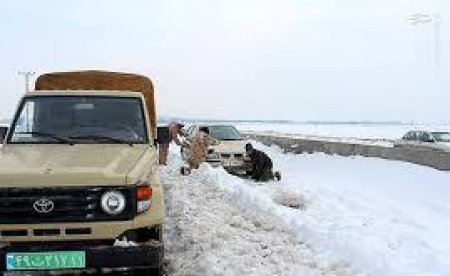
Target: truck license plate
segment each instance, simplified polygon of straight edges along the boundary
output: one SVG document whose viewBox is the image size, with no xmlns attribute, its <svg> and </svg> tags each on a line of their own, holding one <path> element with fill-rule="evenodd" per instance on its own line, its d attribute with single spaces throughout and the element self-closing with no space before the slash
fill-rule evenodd
<svg viewBox="0 0 450 276">
<path fill-rule="evenodd" d="M 81 251 L 67 251 L 65 252 L 50 252 L 28 253 L 7 253 L 6 258 L 7 270 L 34 270 L 57 269 L 69 269 L 86 268 L 86 256 L 85 252 Z"/>
</svg>

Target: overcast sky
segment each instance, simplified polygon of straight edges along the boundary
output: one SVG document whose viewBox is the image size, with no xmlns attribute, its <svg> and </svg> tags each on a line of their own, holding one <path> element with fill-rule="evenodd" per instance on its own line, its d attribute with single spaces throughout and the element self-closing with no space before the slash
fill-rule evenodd
<svg viewBox="0 0 450 276">
<path fill-rule="evenodd" d="M 0 118 L 10 118 L 24 89 L 23 80 L 17 74 L 18 70 L 33 71 L 37 73 L 86 69 L 98 69 L 139 73 L 149 76 L 156 85 L 158 114 L 163 115 L 223 119 L 282 119 L 302 121 L 313 120 L 341 121 L 356 120 L 384 121 L 388 120 L 450 122 L 448 107 L 450 100 L 450 1 L 398 0 L 161 0 L 126 1 L 120 0 L 45 0 L 0 0 Z M 417 12 L 432 13 L 439 12 L 441 17 L 440 46 L 442 50 L 438 68 L 434 63 L 434 31 L 432 23 L 412 27 L 406 18 Z"/>
</svg>

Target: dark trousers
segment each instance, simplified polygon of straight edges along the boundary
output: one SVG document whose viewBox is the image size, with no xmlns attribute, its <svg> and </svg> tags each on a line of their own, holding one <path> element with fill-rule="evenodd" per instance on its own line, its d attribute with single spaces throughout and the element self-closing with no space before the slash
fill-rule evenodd
<svg viewBox="0 0 450 276">
<path fill-rule="evenodd" d="M 274 179 L 274 175 L 272 169 L 273 168 L 267 167 L 269 168 L 264 168 L 261 174 L 256 180 L 259 181 L 266 182 Z"/>
</svg>

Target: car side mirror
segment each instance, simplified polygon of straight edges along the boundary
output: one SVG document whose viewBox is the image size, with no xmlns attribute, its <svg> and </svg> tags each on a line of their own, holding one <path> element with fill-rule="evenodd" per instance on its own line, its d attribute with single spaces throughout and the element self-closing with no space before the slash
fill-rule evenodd
<svg viewBox="0 0 450 276">
<path fill-rule="evenodd" d="M 6 135 L 7 133 L 9 128 L 7 127 L 1 126 L 0 129 L 0 143 L 3 143 L 4 139 L 5 141 Z"/>
</svg>

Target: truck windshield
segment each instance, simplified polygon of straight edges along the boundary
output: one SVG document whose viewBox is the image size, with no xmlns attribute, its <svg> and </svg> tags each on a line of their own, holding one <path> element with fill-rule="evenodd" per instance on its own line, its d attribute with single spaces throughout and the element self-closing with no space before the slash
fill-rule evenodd
<svg viewBox="0 0 450 276">
<path fill-rule="evenodd" d="M 243 139 L 241 135 L 238 131 L 234 126 L 222 125 L 218 125 L 214 126 L 209 126 L 209 129 L 211 134 L 214 139 L 221 140 L 241 140 Z"/>
<path fill-rule="evenodd" d="M 25 98 L 14 121 L 9 139 L 9 143 L 128 143 L 147 143 L 148 140 L 143 108 L 140 99 L 123 97 L 91 96 L 34 96 Z"/>
</svg>

